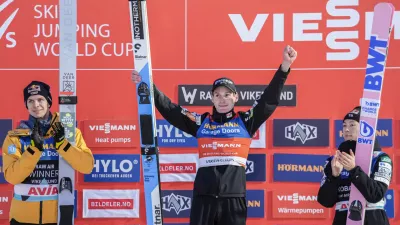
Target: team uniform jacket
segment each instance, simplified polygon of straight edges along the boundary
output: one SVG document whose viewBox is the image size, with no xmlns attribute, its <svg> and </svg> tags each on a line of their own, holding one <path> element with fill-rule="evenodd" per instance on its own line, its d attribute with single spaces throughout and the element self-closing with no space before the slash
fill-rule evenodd
<svg viewBox="0 0 400 225">
<path fill-rule="evenodd" d="M 199 156 L 199 167 L 194 184 L 194 196 L 199 195 L 204 195 L 216 197 L 245 197 L 246 191 L 246 184 L 245 167 L 249 150 L 251 139 L 260 126 L 269 118 L 278 106 L 281 93 L 284 84 L 290 71 L 284 72 L 279 68 L 268 86 L 260 97 L 254 104 L 252 108 L 245 112 L 240 111 L 236 112 L 232 111 L 226 114 L 221 114 L 217 113 L 214 107 L 213 114 L 208 113 L 198 114 L 187 110 L 178 105 L 171 102 L 171 100 L 154 86 L 155 105 L 162 116 L 171 124 L 181 130 L 197 138 L 198 142 Z"/>
<path fill-rule="evenodd" d="M 86 145 L 80 130 L 76 128 L 76 145 L 72 146 L 66 139 L 57 152 L 54 139 L 50 134 L 52 128 L 50 128 L 46 134 L 42 152 L 35 147 L 31 146 L 30 129 L 16 129 L 8 132 L 3 144 L 2 148 L 4 175 L 7 182 L 14 185 L 14 193 L 10 210 L 10 218 L 22 223 L 42 224 L 57 223 L 58 207 L 58 188 L 58 154 L 61 154 L 64 159 L 76 170 L 81 173 L 88 174 L 92 171 L 94 164 L 94 159 L 90 149 Z M 59 121 L 59 114 L 55 112 L 52 116 L 51 124 Z"/>
<path fill-rule="evenodd" d="M 350 171 L 342 170 L 341 174 L 337 177 L 332 176 L 332 172 L 331 163 L 332 157 L 328 158 L 324 169 L 324 173 L 318 195 L 318 202 L 322 205 L 329 208 L 334 207 L 336 208 L 333 225 L 341 225 L 346 223 L 349 204 L 348 202 L 352 183 L 361 193 L 367 201 L 364 222 L 365 225 L 387 225 L 389 224 L 387 216 L 384 209 L 385 203 L 385 199 L 384 197 L 390 183 L 392 175 L 392 161 L 389 156 L 385 153 L 376 145 L 374 149 L 370 177 L 358 166 Z"/>
</svg>

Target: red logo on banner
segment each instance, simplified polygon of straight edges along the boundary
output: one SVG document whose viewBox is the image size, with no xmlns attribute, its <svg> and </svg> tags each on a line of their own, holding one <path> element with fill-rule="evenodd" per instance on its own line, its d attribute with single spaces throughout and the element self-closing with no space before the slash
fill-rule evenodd
<svg viewBox="0 0 400 225">
<path fill-rule="evenodd" d="M 83 128 L 84 136 L 86 143 L 88 147 L 134 147 L 139 145 L 139 143 L 134 143 L 134 138 L 138 135 L 136 132 L 139 128 L 137 121 L 131 120 L 88 120 L 83 122 Z"/>
<path fill-rule="evenodd" d="M 12 198 L 12 191 L 3 191 L 1 192 L 0 193 L 0 219 L 9 219 L 9 211 Z"/>
<path fill-rule="evenodd" d="M 196 173 L 196 163 L 168 163 L 164 164 L 160 163 L 160 172 L 163 173 Z"/>
<path fill-rule="evenodd" d="M 88 199 L 88 209 L 93 209 L 91 210 L 100 209 L 134 209 L 133 199 Z"/>
<path fill-rule="evenodd" d="M 329 210 L 320 205 L 317 201 L 317 192 L 315 189 L 299 190 L 295 191 L 287 191 L 277 190 L 273 192 L 273 217 L 276 218 L 327 218 Z"/>
<path fill-rule="evenodd" d="M 253 140 L 259 140 L 260 138 L 260 132 L 258 129 L 253 136 L 252 139 Z"/>
</svg>

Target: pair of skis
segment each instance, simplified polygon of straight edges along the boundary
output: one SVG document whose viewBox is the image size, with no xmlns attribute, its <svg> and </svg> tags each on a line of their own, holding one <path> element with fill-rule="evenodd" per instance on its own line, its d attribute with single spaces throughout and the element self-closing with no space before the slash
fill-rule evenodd
<svg viewBox="0 0 400 225">
<path fill-rule="evenodd" d="M 364 172 L 370 175 L 371 166 L 379 111 L 381 104 L 381 96 L 388 50 L 394 12 L 394 6 L 390 3 L 378 3 L 374 8 L 374 12 L 368 52 L 368 56 L 366 72 L 364 83 L 363 95 L 361 101 L 360 128 L 360 133 L 358 134 L 355 157 L 356 165 L 360 166 Z M 350 193 L 348 211 L 346 225 L 364 225 L 366 200 L 357 188 L 352 183 Z"/>
<path fill-rule="evenodd" d="M 153 84 L 151 72 L 151 62 L 146 1 L 142 0 L 128 0 L 130 14 L 133 43 L 135 47 L 134 60 L 135 67 L 142 77 L 142 82 L 137 85 L 138 95 L 138 107 L 140 131 L 140 136 L 145 195 L 147 224 L 156 225 L 162 225 L 163 221 L 160 191 L 160 184 L 158 151 L 156 134 L 154 130 L 156 126 L 153 94 Z M 66 131 L 65 135 L 67 139 L 71 144 L 75 144 L 76 104 L 77 104 L 76 89 L 76 48 L 77 0 L 59 0 L 60 47 L 59 70 L 59 93 L 60 119 L 64 126 Z M 74 201 L 75 179 L 75 170 L 59 155 L 59 170 L 58 225 L 74 225 Z"/>
</svg>

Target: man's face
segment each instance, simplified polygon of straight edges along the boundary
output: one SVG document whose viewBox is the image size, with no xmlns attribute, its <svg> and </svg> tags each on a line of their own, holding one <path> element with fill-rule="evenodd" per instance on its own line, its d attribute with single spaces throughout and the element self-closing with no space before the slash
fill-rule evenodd
<svg viewBox="0 0 400 225">
<path fill-rule="evenodd" d="M 49 105 L 47 101 L 43 96 L 39 95 L 32 95 L 34 96 L 30 96 L 27 100 L 27 104 L 28 110 L 30 114 L 31 115 L 36 118 L 42 118 L 45 116 L 49 109 Z"/>
<path fill-rule="evenodd" d="M 348 140 L 352 140 L 356 141 L 360 130 L 360 125 L 357 121 L 353 120 L 346 119 L 343 123 L 343 136 L 346 142 Z"/>
<path fill-rule="evenodd" d="M 238 97 L 237 93 L 234 93 L 229 89 L 223 86 L 220 86 L 214 90 L 212 97 L 212 101 L 218 113 L 226 113 L 233 109 L 235 103 L 238 101 Z"/>
</svg>

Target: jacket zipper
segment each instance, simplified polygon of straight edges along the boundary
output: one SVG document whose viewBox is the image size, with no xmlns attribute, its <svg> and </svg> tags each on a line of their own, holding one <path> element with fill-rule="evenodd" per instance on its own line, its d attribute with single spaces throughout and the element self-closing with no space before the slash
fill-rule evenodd
<svg viewBox="0 0 400 225">
<path fill-rule="evenodd" d="M 44 202 L 40 201 L 40 207 L 39 211 L 40 209 L 39 214 L 40 212 L 39 217 L 39 225 L 42 225 L 42 211 L 43 203 Z"/>
</svg>

